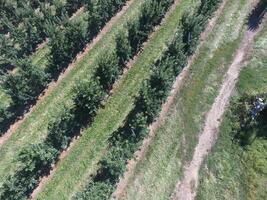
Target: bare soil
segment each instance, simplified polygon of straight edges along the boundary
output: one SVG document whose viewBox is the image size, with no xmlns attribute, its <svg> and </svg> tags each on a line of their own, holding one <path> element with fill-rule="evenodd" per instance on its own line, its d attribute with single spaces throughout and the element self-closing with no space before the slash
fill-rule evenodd
<svg viewBox="0 0 267 200">
<path fill-rule="evenodd" d="M 160 127 L 165 120 L 169 109 L 172 104 L 175 97 L 183 85 L 185 78 L 188 76 L 190 67 L 193 63 L 194 59 L 198 53 L 200 47 L 201 47 L 211 31 L 212 31 L 215 25 L 218 18 L 222 12 L 226 4 L 227 0 L 224 0 L 212 19 L 209 22 L 205 30 L 201 35 L 201 41 L 195 54 L 188 59 L 188 64 L 177 77 L 173 85 L 172 90 L 169 96 L 166 101 L 162 106 L 161 112 L 159 117 L 149 127 L 149 132 L 148 137 L 144 139 L 143 143 L 139 150 L 134 153 L 134 158 L 128 161 L 126 168 L 126 171 L 120 180 L 115 191 L 112 195 L 112 199 L 122 199 L 124 195 L 124 192 L 128 184 L 130 179 L 133 175 L 137 164 L 143 160 L 145 156 L 150 144 L 152 143 L 154 139 L 156 134 L 156 130 Z M 172 9 L 174 9 L 178 2 L 177 0 Z"/>
</svg>

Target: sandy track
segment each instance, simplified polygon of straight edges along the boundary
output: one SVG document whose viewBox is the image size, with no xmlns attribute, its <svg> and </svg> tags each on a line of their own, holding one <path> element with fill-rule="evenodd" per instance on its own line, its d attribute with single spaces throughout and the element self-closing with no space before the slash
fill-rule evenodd
<svg viewBox="0 0 267 200">
<path fill-rule="evenodd" d="M 174 83 L 171 91 L 169 96 L 166 101 L 162 106 L 160 115 L 155 122 L 152 123 L 149 127 L 149 132 L 148 137 L 144 139 L 143 143 L 139 150 L 134 153 L 134 158 L 128 161 L 126 168 L 126 171 L 120 180 L 115 191 L 112 195 L 112 199 L 122 199 L 126 188 L 130 180 L 134 173 L 135 167 L 136 169 L 137 164 L 143 160 L 149 147 L 156 135 L 156 131 L 164 122 L 169 109 L 172 104 L 175 97 L 179 91 L 183 84 L 184 80 L 188 75 L 190 66 L 192 65 L 193 61 L 198 53 L 200 47 L 201 47 L 211 31 L 212 31 L 218 18 L 221 14 L 224 8 L 226 3 L 229 0 L 224 0 L 212 19 L 209 22 L 205 30 L 201 35 L 201 41 L 195 54 L 188 59 L 188 64 L 177 77 Z M 177 0 L 176 4 L 179 2 Z"/>
<path fill-rule="evenodd" d="M 79 53 L 76 57 L 63 73 L 61 73 L 57 81 L 54 81 L 50 83 L 45 91 L 39 96 L 37 102 L 36 100 L 36 104 L 31 107 L 28 112 L 18 119 L 15 123 L 11 125 L 8 131 L 1 136 L 0 141 L 0 148 L 12 135 L 17 129 L 27 118 L 46 98 L 69 73 L 82 58 L 86 55 L 111 28 L 116 21 L 125 13 L 128 8 L 134 1 L 135 0 L 128 0 L 128 2 L 126 2 L 126 4 L 117 15 L 112 18 L 111 19 L 105 26 L 93 41 L 86 46 L 83 50 L 83 51 Z"/>
<path fill-rule="evenodd" d="M 240 72 L 244 65 L 244 59 L 248 52 L 253 42 L 253 39 L 256 33 L 248 30 L 244 34 L 241 44 L 237 51 L 232 63 L 227 72 L 223 80 L 223 83 L 220 89 L 219 94 L 216 98 L 210 110 L 207 115 L 203 131 L 200 135 L 198 143 L 195 149 L 193 157 L 189 165 L 185 169 L 182 181 L 177 183 L 176 190 L 173 195 L 171 199 L 176 200 L 193 200 L 196 194 L 196 190 L 198 182 L 198 173 L 202 163 L 214 144 L 217 138 L 220 121 L 228 104 L 229 104 L 230 97 L 235 87 Z"/>
</svg>

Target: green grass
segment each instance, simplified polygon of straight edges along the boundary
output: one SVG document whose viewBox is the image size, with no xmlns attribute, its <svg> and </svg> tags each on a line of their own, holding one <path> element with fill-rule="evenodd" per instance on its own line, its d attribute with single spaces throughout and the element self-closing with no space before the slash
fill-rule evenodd
<svg viewBox="0 0 267 200">
<path fill-rule="evenodd" d="M 157 130 L 155 138 L 149 148 L 145 158 L 142 162 L 138 163 L 133 175 L 127 187 L 124 199 L 154 199 L 168 199 L 174 190 L 175 186 L 181 175 L 183 164 L 191 159 L 192 153 L 197 141 L 197 137 L 203 126 L 205 118 L 205 114 L 210 108 L 218 92 L 223 76 L 226 72 L 231 62 L 234 53 L 240 43 L 240 39 L 243 34 L 243 25 L 249 9 L 249 2 L 242 0 L 237 1 L 229 1 L 227 4 L 214 29 L 200 50 L 191 68 L 189 77 L 187 77 L 181 90 L 175 98 L 174 102 L 169 111 L 164 124 Z"/>
<path fill-rule="evenodd" d="M 104 108 L 99 111 L 91 127 L 84 131 L 82 136 L 76 145 L 72 148 L 67 156 L 63 161 L 59 163 L 59 167 L 55 174 L 44 188 L 37 198 L 40 199 L 67 199 L 81 189 L 88 180 L 89 176 L 90 175 L 96 172 L 98 162 L 102 156 L 108 144 L 108 139 L 115 130 L 124 123 L 125 118 L 133 107 L 134 98 L 138 93 L 143 81 L 150 76 L 150 70 L 149 66 L 161 55 L 165 48 L 165 44 L 173 36 L 183 10 L 191 4 L 195 4 L 199 1 L 187 1 L 183 0 L 177 7 L 167 20 L 156 33 L 137 60 L 133 67 L 129 71 L 119 82 L 112 96 L 108 100 Z"/>
<path fill-rule="evenodd" d="M 243 199 L 257 199 L 259 200 L 266 199 L 267 193 L 266 187 L 267 177 L 267 143 L 266 139 L 260 138 L 256 138 L 253 143 L 243 148 L 232 138 L 235 136 L 234 125 L 236 120 L 231 113 L 229 109 L 224 118 L 220 130 L 220 135 L 215 146 L 203 165 L 201 171 L 201 177 L 199 186 L 197 199 L 201 200 L 210 199 Z M 267 27 L 265 23 L 265 28 L 256 39 L 251 56 L 248 61 L 247 67 L 243 69 L 240 75 L 240 79 L 237 85 L 237 92 L 233 98 L 241 97 L 244 94 L 255 95 L 267 92 Z"/>
</svg>

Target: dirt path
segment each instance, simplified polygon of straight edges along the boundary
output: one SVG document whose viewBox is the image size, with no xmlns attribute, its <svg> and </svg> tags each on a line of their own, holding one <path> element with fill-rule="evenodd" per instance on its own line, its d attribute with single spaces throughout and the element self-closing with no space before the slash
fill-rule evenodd
<svg viewBox="0 0 267 200">
<path fill-rule="evenodd" d="M 220 121 L 229 102 L 232 93 L 235 87 L 240 72 L 244 65 L 244 59 L 252 44 L 256 32 L 246 31 L 244 34 L 243 39 L 240 46 L 237 51 L 232 63 L 227 72 L 224 78 L 223 83 L 220 89 L 219 94 L 216 98 L 210 110 L 207 114 L 203 132 L 200 135 L 198 143 L 195 149 L 193 157 L 189 165 L 185 169 L 182 181 L 177 184 L 176 190 L 173 195 L 171 199 L 176 200 L 193 200 L 196 194 L 196 190 L 198 182 L 198 173 L 202 163 L 204 159 L 207 155 L 216 141 L 218 134 L 218 130 L 220 123 Z"/>
<path fill-rule="evenodd" d="M 20 117 L 15 123 L 11 125 L 8 131 L 1 136 L 0 141 L 0 148 L 11 136 L 17 129 L 27 118 L 35 109 L 35 108 L 39 106 L 42 102 L 57 86 L 70 72 L 81 59 L 91 50 L 106 33 L 110 30 L 114 23 L 116 23 L 119 18 L 124 14 L 129 7 L 134 1 L 135 0 L 129 0 L 123 8 L 108 22 L 97 36 L 97 37 L 93 39 L 93 41 L 86 46 L 83 50 L 83 51 L 79 53 L 73 61 L 69 65 L 65 71 L 60 75 L 57 81 L 54 81 L 50 83 L 45 91 L 38 98 L 35 105 L 32 106 L 27 113 Z"/>
<path fill-rule="evenodd" d="M 165 120 L 169 109 L 172 104 L 175 97 L 179 91 L 183 84 L 184 80 L 188 75 L 190 66 L 192 65 L 194 59 L 198 53 L 200 47 L 201 47 L 211 31 L 212 31 L 218 18 L 221 14 L 224 8 L 226 3 L 229 0 L 224 0 L 212 19 L 209 22 L 205 30 L 201 35 L 201 41 L 195 54 L 188 59 L 188 64 L 177 77 L 174 83 L 171 91 L 169 96 L 166 101 L 162 106 L 160 115 L 156 121 L 152 123 L 149 127 L 149 132 L 148 137 L 144 139 L 143 143 L 139 150 L 134 153 L 134 158 L 128 161 L 126 168 L 126 171 L 120 180 L 115 191 L 112 195 L 112 199 L 119 199 L 123 198 L 124 192 L 128 184 L 130 179 L 133 175 L 137 164 L 143 160 L 149 147 L 149 146 L 155 137 L 156 131 L 161 125 Z"/>
</svg>

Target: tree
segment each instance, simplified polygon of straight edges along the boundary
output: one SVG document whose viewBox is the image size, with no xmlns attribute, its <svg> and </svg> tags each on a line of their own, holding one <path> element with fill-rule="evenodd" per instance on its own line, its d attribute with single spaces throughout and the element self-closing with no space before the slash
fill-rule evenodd
<svg viewBox="0 0 267 200">
<path fill-rule="evenodd" d="M 19 155 L 18 159 L 21 164 L 15 174 L 9 176 L 2 186 L 1 189 L 0 199 L 5 199 L 24 200 L 28 199 L 34 188 L 37 186 L 40 176 L 49 172 L 51 165 L 54 161 L 57 155 L 57 151 L 49 146 L 40 143 L 31 145 L 24 149 L 22 151 Z"/>
<path fill-rule="evenodd" d="M 118 64 L 118 59 L 114 53 L 106 53 L 98 59 L 98 64 L 95 75 L 98 79 L 100 84 L 103 88 L 106 91 L 110 90 L 113 84 L 118 76 L 120 72 Z"/>
<path fill-rule="evenodd" d="M 49 47 L 50 45 L 51 49 L 50 63 L 48 71 L 53 74 L 53 73 L 57 73 L 59 72 L 67 66 L 71 60 L 75 57 L 77 53 L 83 49 L 85 42 L 85 31 L 83 28 L 82 24 L 78 22 L 72 23 L 74 22 L 69 22 L 65 24 L 65 29 L 59 28 L 61 29 L 56 30 L 55 33 L 50 40 Z"/>
<path fill-rule="evenodd" d="M 189 12 L 185 12 L 182 17 L 181 20 L 181 26 L 183 30 L 183 41 L 185 45 L 185 51 L 187 55 L 191 55 L 195 50 L 196 46 L 197 46 L 199 37 L 202 30 L 202 25 L 201 27 L 202 21 L 202 17 L 201 15 L 191 14 Z"/>
<path fill-rule="evenodd" d="M 81 7 L 82 7 L 85 2 L 85 0 L 66 0 L 66 4 L 65 6 L 68 14 L 70 17 L 72 13 L 73 13 Z"/>
<path fill-rule="evenodd" d="M 49 41 L 50 51 L 49 65 L 48 70 L 51 74 L 60 72 L 62 70 L 63 66 L 66 66 L 71 59 L 71 56 L 69 52 L 68 53 L 68 48 L 66 44 L 66 39 L 64 30 L 60 29 L 56 29 L 54 34 L 50 39 Z"/>
<path fill-rule="evenodd" d="M 175 78 L 179 73 L 186 63 L 186 56 L 184 52 L 185 46 L 185 45 L 183 42 L 183 31 L 181 27 L 179 25 L 178 28 L 177 27 L 175 35 L 174 37 L 168 46 L 167 55 L 166 54 L 167 59 L 165 59 L 166 64 L 164 65 L 169 65 L 172 69 L 173 67 L 173 74 Z"/>
<path fill-rule="evenodd" d="M 92 40 L 97 34 L 100 30 L 102 25 L 102 18 L 101 14 L 98 10 L 98 6 L 100 5 L 95 4 L 97 3 L 90 0 L 89 1 L 87 5 L 88 13 L 87 21 L 88 23 L 87 33 L 88 37 L 88 41 Z"/>
<path fill-rule="evenodd" d="M 89 79 L 82 80 L 77 83 L 74 89 L 74 93 L 75 95 L 73 99 L 75 107 L 75 115 L 77 116 L 77 120 L 81 120 L 83 122 L 89 119 L 94 116 L 100 104 L 100 102 L 103 98 L 104 94 L 102 89 L 99 83 L 99 81 L 92 78 L 87 78 Z"/>
<path fill-rule="evenodd" d="M 133 55 L 138 51 L 141 46 L 141 38 L 143 38 L 143 36 L 140 31 L 140 24 L 138 20 L 133 20 L 127 23 L 128 35 L 128 40 L 130 44 L 132 51 L 131 55 L 132 54 Z"/>
<path fill-rule="evenodd" d="M 115 38 L 116 44 L 116 54 L 119 59 L 119 65 L 122 66 L 130 59 L 131 53 L 131 47 L 129 43 L 128 38 L 125 32 L 124 31 L 120 31 L 116 36 L 116 40 Z"/>
<path fill-rule="evenodd" d="M 56 118 L 55 116 L 54 120 L 50 121 L 48 125 L 48 134 L 45 142 L 51 146 L 59 151 L 63 150 L 67 147 L 70 140 L 74 135 L 80 126 L 80 122 L 78 122 L 75 118 L 75 116 L 71 109 L 65 108 L 64 107 L 63 112 L 61 112 Z"/>
<path fill-rule="evenodd" d="M 86 187 L 84 191 L 77 193 L 74 198 L 76 200 L 86 200 L 90 199 L 95 200 L 101 200 L 108 199 L 112 193 L 113 191 L 113 186 L 111 183 L 105 182 L 98 182 L 90 181 Z"/>
<path fill-rule="evenodd" d="M 48 75 L 40 68 L 33 65 L 30 61 L 26 60 L 22 60 L 19 64 L 17 73 L 12 74 L 14 73 L 9 74 L 6 78 L 3 85 L 4 88 L 11 97 L 14 104 L 17 105 L 24 105 L 36 99 L 36 98 L 46 86 L 48 81 Z"/>
</svg>

